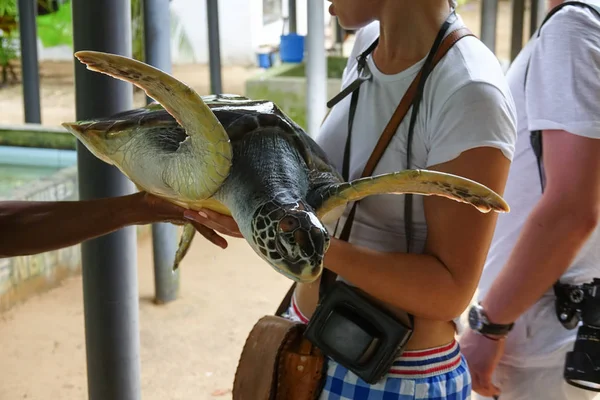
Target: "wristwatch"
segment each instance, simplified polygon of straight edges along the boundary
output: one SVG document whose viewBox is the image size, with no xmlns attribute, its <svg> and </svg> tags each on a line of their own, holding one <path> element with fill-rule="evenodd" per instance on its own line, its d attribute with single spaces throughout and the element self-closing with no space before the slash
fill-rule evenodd
<svg viewBox="0 0 600 400">
<path fill-rule="evenodd" d="M 483 335 L 500 336 L 506 336 L 510 332 L 514 325 L 514 323 L 508 324 L 496 324 L 490 323 L 481 304 L 475 304 L 470 308 L 468 316 L 469 325 L 471 329 Z"/>
</svg>

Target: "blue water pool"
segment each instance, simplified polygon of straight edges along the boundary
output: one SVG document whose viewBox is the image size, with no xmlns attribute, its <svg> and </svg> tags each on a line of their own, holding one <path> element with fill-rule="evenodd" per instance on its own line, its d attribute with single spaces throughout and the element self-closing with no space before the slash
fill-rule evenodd
<svg viewBox="0 0 600 400">
<path fill-rule="evenodd" d="M 75 165 L 77 160 L 75 151 L 67 150 L 44 149 L 6 146 L 0 146 L 0 197 L 6 197 L 14 190 L 22 187 L 29 182 L 45 178 L 54 174 L 62 169 Z"/>
</svg>

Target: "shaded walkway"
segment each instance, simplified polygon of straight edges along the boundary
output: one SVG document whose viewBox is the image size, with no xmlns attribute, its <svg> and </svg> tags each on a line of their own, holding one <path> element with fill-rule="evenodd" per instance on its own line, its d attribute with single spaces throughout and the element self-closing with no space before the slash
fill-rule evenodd
<svg viewBox="0 0 600 400">
<path fill-rule="evenodd" d="M 163 307 L 152 304 L 153 285 L 151 241 L 149 235 L 141 241 L 138 249 L 142 378 L 142 397 L 146 400 L 178 400 L 229 399 L 233 376 L 240 352 L 247 334 L 257 319 L 266 313 L 273 313 L 287 289 L 290 282 L 277 273 L 255 255 L 246 242 L 238 239 L 230 239 L 230 247 L 224 251 L 210 244 L 201 236 L 196 238 L 183 264 L 180 299 Z M 0 315 L 0 399 L 87 399 L 87 393 L 81 276 L 68 280 L 61 286 L 5 313 Z"/>
</svg>

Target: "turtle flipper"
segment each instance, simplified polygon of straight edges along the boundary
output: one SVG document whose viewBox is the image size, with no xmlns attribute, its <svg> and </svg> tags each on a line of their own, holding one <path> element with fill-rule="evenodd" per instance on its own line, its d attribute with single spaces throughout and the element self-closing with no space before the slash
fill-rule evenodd
<svg viewBox="0 0 600 400">
<path fill-rule="evenodd" d="M 173 271 L 177 270 L 182 260 L 187 253 L 194 237 L 196 231 L 195 227 L 191 224 L 185 223 L 183 230 L 175 257 L 173 265 Z"/>
<path fill-rule="evenodd" d="M 166 73 L 149 65 L 127 57 L 95 51 L 79 51 L 74 54 L 90 70 L 102 73 L 133 84 L 144 90 L 146 94 L 160 103 L 177 121 L 185 130 L 190 139 L 182 142 L 179 150 L 194 157 L 189 163 L 194 165 L 194 175 L 199 178 L 192 184 L 181 185 L 177 177 L 179 173 L 175 167 L 171 173 L 166 173 L 165 180 L 172 180 L 178 191 L 186 197 L 197 199 L 207 198 L 216 192 L 229 173 L 232 162 L 232 148 L 227 133 L 217 118 L 197 93 L 188 86 Z"/>
<path fill-rule="evenodd" d="M 359 200 L 368 196 L 382 194 L 404 194 L 433 195 L 445 197 L 455 201 L 470 204 L 485 214 L 491 211 L 500 212 L 507 212 L 511 209 L 502 197 L 487 187 L 474 181 L 456 175 L 426 170 L 405 170 L 402 171 L 358 179 L 348 183 L 342 183 L 328 187 L 325 191 L 321 193 L 322 202 L 317 208 L 317 215 L 321 220 L 331 211 L 350 202 Z"/>
</svg>

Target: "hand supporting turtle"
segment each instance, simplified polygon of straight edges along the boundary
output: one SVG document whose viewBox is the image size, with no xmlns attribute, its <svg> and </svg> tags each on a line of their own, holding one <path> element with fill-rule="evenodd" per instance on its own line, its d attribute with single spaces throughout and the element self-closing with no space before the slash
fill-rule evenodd
<svg viewBox="0 0 600 400">
<path fill-rule="evenodd" d="M 227 242 L 215 232 L 215 229 L 224 234 L 240 236 L 230 224 L 223 227 L 208 220 L 197 213 L 145 192 L 140 192 L 129 195 L 77 201 L 0 201 L 0 258 L 36 254 L 70 246 L 107 234 L 128 226 L 165 222 L 181 225 L 186 224 L 192 226 L 202 235 L 213 243 L 223 248 L 227 247 Z M 62 228 L 57 230 L 57 225 Z M 213 220 L 222 221 L 217 218 Z"/>
<path fill-rule="evenodd" d="M 189 219 L 194 225 L 197 231 L 214 244 L 224 249 L 228 246 L 226 239 L 219 235 L 219 233 L 233 237 L 239 238 L 243 238 L 243 237 L 235 220 L 230 216 L 207 209 L 201 209 L 197 211 L 187 210 L 184 213 L 185 218 Z"/>
</svg>

